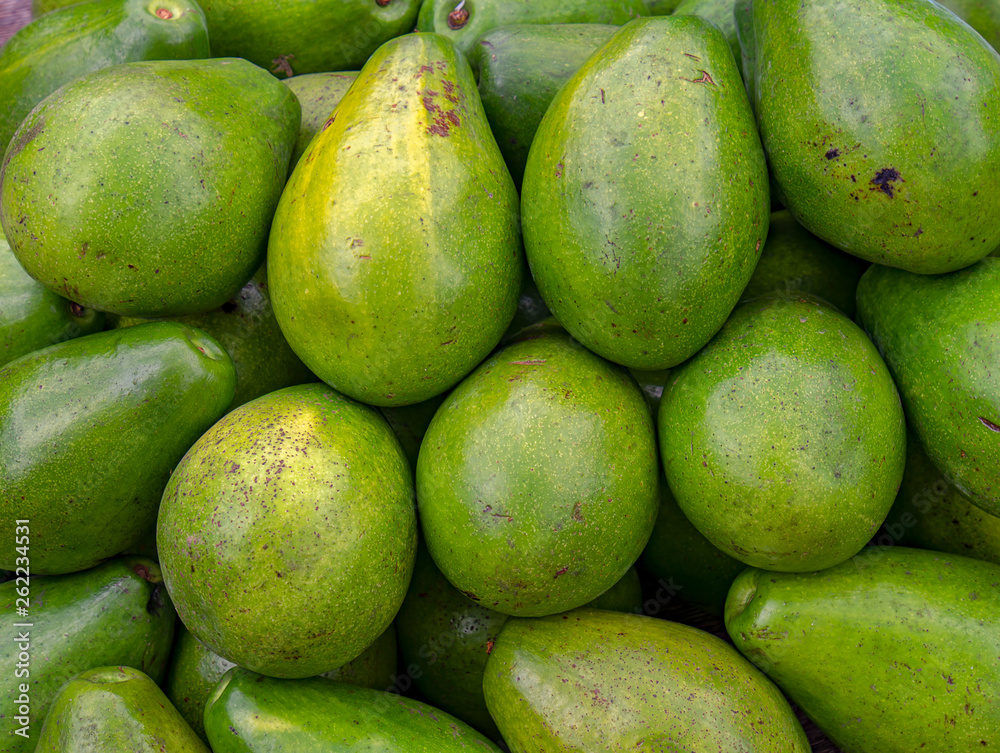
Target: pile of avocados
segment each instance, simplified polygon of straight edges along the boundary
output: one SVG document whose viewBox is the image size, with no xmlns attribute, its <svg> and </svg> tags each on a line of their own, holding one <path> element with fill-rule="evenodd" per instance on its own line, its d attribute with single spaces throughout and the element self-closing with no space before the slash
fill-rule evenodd
<svg viewBox="0 0 1000 753">
<path fill-rule="evenodd" d="M 1000 0 L 34 0 L 33 17 L 0 51 L 0 753 L 449 753 L 453 751 L 707 753 L 1000 753 L 1000 53 Z"/>
</svg>

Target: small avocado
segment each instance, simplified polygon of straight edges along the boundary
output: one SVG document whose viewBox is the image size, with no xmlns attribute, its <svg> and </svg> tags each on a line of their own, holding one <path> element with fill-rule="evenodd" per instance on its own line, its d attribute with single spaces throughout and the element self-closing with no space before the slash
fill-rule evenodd
<svg viewBox="0 0 1000 753">
<path fill-rule="evenodd" d="M 290 164 L 293 169 L 315 135 L 320 131 L 331 116 L 339 102 L 358 76 L 358 72 L 326 72 L 299 75 L 281 80 L 296 96 L 302 109 L 302 116 L 298 136 L 293 150 Z"/>
</svg>

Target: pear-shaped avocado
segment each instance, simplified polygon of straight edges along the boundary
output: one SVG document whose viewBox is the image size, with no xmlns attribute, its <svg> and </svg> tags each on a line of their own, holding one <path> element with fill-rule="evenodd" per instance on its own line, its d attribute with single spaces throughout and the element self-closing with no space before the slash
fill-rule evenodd
<svg viewBox="0 0 1000 753">
<path fill-rule="evenodd" d="M 963 557 L 896 546 L 884 551 L 873 548 L 835 567 L 811 574 L 777 573 L 748 568 L 733 584 L 726 605 L 726 627 L 737 648 L 759 667 L 844 751 L 877 751 L 881 753 L 911 753 L 924 750 L 945 753 L 1000 750 L 1000 566 Z"/>
<path fill-rule="evenodd" d="M 467 753 L 471 750 L 487 753 L 499 753 L 499 749 L 487 739 L 459 720 L 426 704 L 391 693 L 353 686 L 321 677 L 296 680 L 280 680 L 260 676 L 238 667 L 228 671 L 205 706 L 205 726 L 214 753 L 263 753 L 267 751 L 338 751 L 394 753 Z"/>
<path fill-rule="evenodd" d="M 300 108 L 292 92 L 264 71 L 242 59 L 131 62 L 100 69 L 63 86 L 37 106 L 19 127 L 0 167 L 0 221 L 15 254 L 28 273 L 51 290 L 85 306 L 128 316 L 161 317 L 206 312 L 219 306 L 236 294 L 263 262 L 269 225 L 286 177 L 291 151 L 299 129 Z"/>
<path fill-rule="evenodd" d="M 211 753 L 155 683 L 143 672 L 127 667 L 99 667 L 84 672 L 70 680 L 60 689 L 42 729 L 36 753 L 164 753 Z"/>
<path fill-rule="evenodd" d="M 653 423 L 643 396 L 628 372 L 599 358 L 566 335 L 552 334 L 518 342 L 495 353 L 455 389 L 437 412 L 423 440 L 417 466 L 417 488 L 423 534 L 433 560 L 452 584 L 482 605 L 507 614 L 523 616 L 551 614 L 585 604 L 610 588 L 638 558 L 651 533 L 656 512 L 658 477 Z"/>
<path fill-rule="evenodd" d="M 8 627 L 9 639 L 0 644 L 0 662 L 10 670 L 0 676 L 0 692 L 5 728 L 0 749 L 5 753 L 33 753 L 50 705 L 63 683 L 82 671 L 108 665 L 124 665 L 138 668 L 158 681 L 163 680 L 175 630 L 176 614 L 164 588 L 157 564 L 138 557 L 115 558 L 92 569 L 68 575 L 20 577 L 0 586 L 0 617 Z"/>
<path fill-rule="evenodd" d="M 860 328 L 838 311 L 814 299 L 765 298 L 740 306 L 707 348 L 675 370 L 661 400 L 658 428 L 666 479 L 684 514 L 719 549 L 744 563 L 773 570 L 802 572 L 830 567 L 856 554 L 884 521 L 899 487 L 905 462 L 905 420 L 898 395 L 885 363 Z"/>
<path fill-rule="evenodd" d="M 644 616 L 580 608 L 566 614 L 534 619 L 513 619 L 504 624 L 488 661 L 483 683 L 487 704 L 507 743 L 519 753 L 553 753 L 565 751 L 620 751 L 714 753 L 721 751 L 745 751 L 749 753 L 809 753 L 808 741 L 786 700 L 768 679 L 721 639 L 688 626 Z"/>
<path fill-rule="evenodd" d="M 62 574 L 88 568 L 132 545 L 155 520 L 160 498 L 172 469 L 198 437 L 224 414 L 234 395 L 235 372 L 230 358 L 217 342 L 202 331 L 176 323 L 163 322 L 89 335 L 31 353 L 0 368 L 0 535 L 13 542 L 15 519 L 31 519 L 31 570 L 33 574 Z M 9 547 L 0 549 L 0 566 L 12 567 L 17 554 Z"/>
<path fill-rule="evenodd" d="M 302 114 L 298 137 L 294 147 L 290 163 L 292 168 L 296 165 L 310 142 L 328 120 L 339 102 L 358 76 L 358 72 L 324 72 L 300 75 L 281 80 L 296 96 L 302 109 Z"/>
<path fill-rule="evenodd" d="M 268 259 L 275 313 L 290 345 L 316 375 L 342 393 L 372 405 L 386 406 L 411 405 L 441 394 L 462 379 L 494 348 L 512 317 L 517 303 L 522 259 L 517 211 L 517 194 L 489 128 L 467 61 L 445 38 L 435 34 L 411 34 L 388 42 L 372 57 L 296 167 L 279 204 L 272 227 Z"/>
<path fill-rule="evenodd" d="M 938 3 L 925 0 L 775 0 L 751 3 L 754 90 L 760 131 L 774 178 L 781 187 L 787 208 L 806 229 L 842 250 L 868 260 L 922 274 L 937 274 L 961 269 L 988 255 L 1000 242 L 1000 174 L 993 167 L 1000 154 L 1000 56 L 980 36 Z"/>
<path fill-rule="evenodd" d="M 214 652 L 237 664 L 276 677 L 309 677 L 337 668 L 361 654 L 392 622 L 410 579 L 416 547 L 416 519 L 411 472 L 399 443 L 382 417 L 373 408 L 357 403 L 322 384 L 307 384 L 273 392 L 234 410 L 206 432 L 181 459 L 163 495 L 157 526 L 157 546 L 167 587 L 185 626 Z"/>
<path fill-rule="evenodd" d="M 104 314 L 81 306 L 53 293 L 30 277 L 18 263 L 6 241 L 0 236 L 0 366 L 29 353 L 67 340 L 101 331 L 105 322 Z"/>
<path fill-rule="evenodd" d="M 0 152 L 5 150 L 19 124 L 35 105 L 61 86 L 87 73 L 115 64 L 144 60 L 208 58 L 210 54 L 207 29 L 203 12 L 195 0 L 96 0 L 56 11 L 36 20 L 20 30 L 0 48 L 0 100 L 6 104 L 0 110 Z"/>
<path fill-rule="evenodd" d="M 694 16 L 637 19 L 624 27 L 586 62 L 557 94 L 539 127 L 529 155 L 522 192 L 525 249 L 534 279 L 553 313 L 573 336 L 597 354 L 628 367 L 646 370 L 669 368 L 689 358 L 711 338 L 730 314 L 752 274 L 767 233 L 769 205 L 766 165 L 743 85 L 726 40 L 711 23 Z"/>
<path fill-rule="evenodd" d="M 1000 259 L 988 258 L 963 271 L 939 276 L 920 275 L 875 265 L 863 275 L 857 292 L 858 319 L 881 351 L 899 389 L 910 426 L 933 463 L 960 493 L 991 515 L 1000 515 L 1000 369 Z"/>
</svg>

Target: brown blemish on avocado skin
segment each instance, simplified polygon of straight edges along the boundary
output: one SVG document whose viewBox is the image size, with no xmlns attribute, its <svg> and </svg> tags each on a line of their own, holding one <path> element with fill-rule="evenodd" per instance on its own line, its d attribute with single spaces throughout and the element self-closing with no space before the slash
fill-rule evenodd
<svg viewBox="0 0 1000 753">
<path fill-rule="evenodd" d="M 880 169 L 870 183 L 887 195 L 890 199 L 894 197 L 895 183 L 903 181 L 898 171 L 892 167 Z"/>
</svg>

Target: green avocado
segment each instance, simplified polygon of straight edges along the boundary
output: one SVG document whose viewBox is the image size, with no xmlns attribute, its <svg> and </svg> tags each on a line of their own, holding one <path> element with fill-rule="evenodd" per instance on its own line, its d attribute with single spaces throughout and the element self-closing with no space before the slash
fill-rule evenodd
<svg viewBox="0 0 1000 753">
<path fill-rule="evenodd" d="M 300 120 L 300 107 L 291 91 L 258 67 L 239 59 L 128 62 L 94 71 L 64 86 L 40 103 L 19 127 L 0 168 L 0 221 L 13 251 L 26 271 L 49 289 L 85 306 L 122 315 L 151 318 L 200 313 L 219 307 L 238 292 L 264 260 L 269 225 L 283 187 Z"/>
<path fill-rule="evenodd" d="M 214 753 L 270 753 L 280 751 L 338 751 L 392 753 L 466 753 L 472 752 L 499 753 L 499 748 L 459 720 L 426 704 L 391 693 L 358 687 L 320 677 L 295 680 L 281 680 L 259 676 L 237 666 L 223 677 L 206 706 L 205 726 Z"/>
<path fill-rule="evenodd" d="M 468 63 L 449 41 L 437 34 L 412 34 L 389 41 L 371 58 L 295 168 L 277 210 L 271 232 L 268 259 L 275 314 L 292 348 L 320 379 L 353 398 L 378 406 L 410 405 L 444 393 L 466 375 L 497 345 L 517 306 L 522 264 L 517 194 L 486 120 Z"/>
<path fill-rule="evenodd" d="M 0 368 L 0 505 L 0 540 L 13 541 L 15 518 L 31 519 L 31 568 L 36 574 L 59 574 L 80 571 L 124 550 L 139 538 L 156 517 L 161 495 L 171 471 L 195 440 L 223 414 L 233 399 L 235 374 L 231 360 L 218 343 L 204 332 L 180 324 L 163 322 L 89 335 L 31 353 Z M 11 567 L 16 555 L 11 547 L 0 548 L 0 567 Z"/>
<path fill-rule="evenodd" d="M 857 291 L 858 320 L 881 351 L 899 389 L 909 423 L 932 462 L 954 488 L 990 515 L 1000 516 L 1000 369 L 1000 259 L 988 258 L 967 269 L 947 275 L 925 276 L 874 265 L 862 278 Z"/>
<path fill-rule="evenodd" d="M 195 0 L 94 0 L 56 11 L 34 21 L 21 29 L 0 48 L 0 100 L 6 104 L 0 111 L 0 152 L 6 149 L 17 127 L 34 106 L 61 86 L 87 73 L 115 64 L 144 60 L 208 58 L 210 54 L 205 17 Z"/>
<path fill-rule="evenodd" d="M 754 270 L 768 229 L 769 203 L 766 165 L 743 85 L 722 32 L 705 20 L 690 15 L 639 19 L 626 25 L 584 64 L 556 96 L 537 131 L 529 154 L 522 192 L 524 242 L 532 274 L 552 312 L 576 339 L 603 357 L 634 369 L 666 369 L 686 360 L 706 344 L 731 313 Z"/>
<path fill-rule="evenodd" d="M 450 394 L 430 424 L 421 446 L 416 476 L 422 530 L 431 556 L 450 582 L 466 595 L 488 608 L 518 617 L 552 614 L 583 605 L 600 595 L 621 578 L 640 555 L 652 531 L 656 512 L 658 480 L 654 426 L 644 397 L 627 371 L 596 356 L 564 334 L 551 334 L 518 342 L 495 353 Z"/>
<path fill-rule="evenodd" d="M 35 753 L 178 753 L 211 753 L 165 696 L 162 690 L 144 672 L 128 667 L 99 667 L 84 672 L 70 680 L 61 688 L 44 723 Z"/>
<path fill-rule="evenodd" d="M 294 147 L 291 159 L 291 169 L 295 166 L 313 138 L 323 127 L 330 117 L 339 102 L 358 76 L 358 72 L 323 72 L 296 76 L 281 80 L 296 96 L 302 109 L 302 116 L 298 137 Z"/>
<path fill-rule="evenodd" d="M 749 22 L 753 40 L 739 38 L 756 62 L 752 73 L 759 128 L 773 176 L 781 188 L 788 210 L 807 230 L 840 249 L 867 260 L 921 274 L 941 274 L 971 265 L 1000 245 L 1000 173 L 993 167 L 1000 155 L 1000 55 L 962 21 L 937 3 L 918 0 L 772 0 L 751 2 Z"/>
<path fill-rule="evenodd" d="M 873 548 L 831 569 L 807 574 L 777 573 L 748 568 L 733 584 L 726 605 L 726 627 L 737 648 L 760 668 L 845 752 L 912 753 L 925 750 L 941 753 L 1000 750 L 1000 566 L 963 557 L 896 546 L 884 551 Z"/>
<path fill-rule="evenodd" d="M 0 749 L 4 753 L 33 753 L 50 706 L 62 684 L 80 672 L 105 665 L 125 665 L 138 668 L 159 682 L 163 680 L 177 620 L 176 614 L 164 588 L 158 566 L 148 559 L 122 556 L 89 570 L 61 576 L 32 576 L 29 583 L 22 577 L 0 585 L 0 612 L 7 638 L 0 645 L 0 664 L 9 670 L 0 675 L 0 720 L 4 728 Z M 24 695 L 28 697 L 29 712 L 21 714 Z M 17 607 L 26 608 L 27 615 L 17 616 Z M 15 732 L 26 727 L 26 736 Z M 24 651 L 29 659 L 18 658 Z M 16 572 L 23 577 L 25 569 Z"/>
<path fill-rule="evenodd" d="M 674 10 L 674 15 L 694 15 L 704 18 L 717 26 L 726 38 L 733 52 L 735 62 L 742 76 L 742 58 L 736 28 L 734 13 L 735 0 L 682 0 Z"/>
<path fill-rule="evenodd" d="M 265 263 L 235 296 L 218 308 L 205 313 L 180 317 L 174 320 L 202 330 L 217 340 L 232 358 L 236 374 L 236 388 L 231 410 L 262 395 L 290 386 L 316 381 L 315 377 L 292 351 L 280 329 L 273 313 Z M 121 317 L 114 326 L 121 328 L 143 323 L 150 320 Z"/>
<path fill-rule="evenodd" d="M 391 623 L 403 599 L 412 571 L 417 537 L 411 471 L 395 435 L 375 409 L 358 403 L 321 384 L 306 384 L 273 392 L 234 410 L 203 434 L 178 464 L 163 495 L 157 526 L 157 546 L 167 588 L 186 627 L 213 652 L 243 667 L 275 677 L 304 678 L 332 670 L 359 656 Z"/>
<path fill-rule="evenodd" d="M 101 331 L 105 323 L 105 314 L 81 306 L 53 293 L 30 277 L 21 267 L 6 241 L 0 236 L 0 366 L 29 353 L 67 340 Z"/>
<path fill-rule="evenodd" d="M 619 26 L 649 13 L 643 0 L 425 0 L 421 6 L 416 29 L 422 32 L 433 32 L 446 36 L 461 52 L 469 54 L 479 38 L 489 31 L 498 27 L 519 24 L 549 25 L 554 24 L 602 24 Z"/>
<path fill-rule="evenodd" d="M 550 103 L 559 90 L 584 62 L 618 30 L 618 26 L 597 24 L 514 24 L 493 29 L 484 34 L 467 53 L 479 85 L 479 93 L 492 130 L 516 185 L 521 185 L 529 150 L 536 131 Z"/>
<path fill-rule="evenodd" d="M 995 49 L 1000 48 L 1000 0 L 939 0 L 940 4 L 953 12 L 965 21 L 977 32 Z"/>
<path fill-rule="evenodd" d="M 280 77 L 320 72 L 358 70 L 385 41 L 413 30 L 421 0 L 338 0 L 318 2 L 314 0 L 200 0 L 206 17 L 214 55 L 244 58 Z"/>
<path fill-rule="evenodd" d="M 743 563 L 772 570 L 801 572 L 831 567 L 858 553 L 884 521 L 901 482 L 905 459 L 905 420 L 900 401 L 888 369 L 876 349 L 857 325 L 833 308 L 814 299 L 765 298 L 740 306 L 711 343 L 691 360 L 674 370 L 661 400 L 658 430 L 666 479 L 682 511 L 712 544 Z"/>
<path fill-rule="evenodd" d="M 635 751 L 643 753 L 711 753 L 741 751 L 748 753 L 807 753 L 811 748 L 789 705 L 775 686 L 723 640 L 692 627 L 649 617 L 582 608 L 567 614 L 531 619 L 510 619 L 503 627 L 487 663 L 483 686 L 488 707 L 511 749 L 520 753 L 555 753 L 563 751 Z"/>
</svg>

